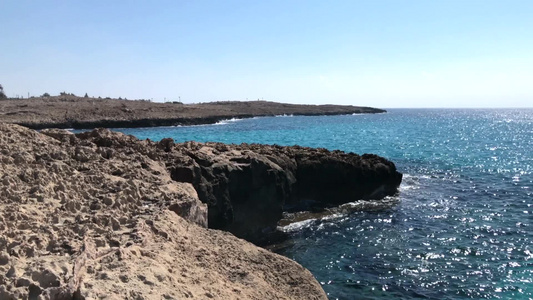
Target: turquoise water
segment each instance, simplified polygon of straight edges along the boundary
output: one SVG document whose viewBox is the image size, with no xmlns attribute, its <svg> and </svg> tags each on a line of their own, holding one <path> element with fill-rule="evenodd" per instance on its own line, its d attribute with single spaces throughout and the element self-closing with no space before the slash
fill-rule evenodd
<svg viewBox="0 0 533 300">
<path fill-rule="evenodd" d="M 368 211 L 356 211 L 298 223 L 285 228 L 292 236 L 291 242 L 281 249 L 280 253 L 297 261 L 310 270 L 321 283 L 331 299 L 408 299 L 412 298 L 445 299 L 478 298 L 533 299 L 533 110 L 503 109 L 474 110 L 396 109 L 386 114 L 315 117 L 285 117 L 232 120 L 217 125 L 120 130 L 127 133 L 154 140 L 171 137 L 178 141 L 194 140 L 233 143 L 248 142 L 287 145 L 295 144 L 362 153 L 375 153 L 393 160 L 405 177 L 398 195 L 389 200 L 391 205 Z"/>
</svg>

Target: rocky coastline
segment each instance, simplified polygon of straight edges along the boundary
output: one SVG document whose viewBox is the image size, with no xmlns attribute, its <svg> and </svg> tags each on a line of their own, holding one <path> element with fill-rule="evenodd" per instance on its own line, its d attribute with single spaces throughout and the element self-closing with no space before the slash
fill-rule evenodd
<svg viewBox="0 0 533 300">
<path fill-rule="evenodd" d="M 159 142 L 145 141 L 105 129 L 98 129 L 78 134 L 59 129 L 48 129 L 38 132 L 18 125 L 0 123 L 0 299 L 96 299 L 107 295 L 111 299 L 180 299 L 184 298 L 259 299 L 327 299 L 320 285 L 309 272 L 295 262 L 260 248 L 238 237 L 260 244 L 266 242 L 284 211 L 315 210 L 359 199 L 377 199 L 396 193 L 402 177 L 392 162 L 374 155 L 361 155 L 318 149 L 247 144 L 237 145 L 190 142 L 176 145 L 170 138 Z"/>
<path fill-rule="evenodd" d="M 402 179 L 402 174 L 397 171 L 393 163 L 379 156 L 368 154 L 362 155 L 296 146 L 286 146 L 251 144 L 229 145 L 218 143 L 206 143 L 188 142 L 175 145 L 171 139 L 164 139 L 158 144 L 168 152 L 163 158 L 172 178 L 179 182 L 189 182 L 194 186 L 202 202 L 208 204 L 209 227 L 228 231 L 239 237 L 260 245 L 270 244 L 270 238 L 279 237 L 276 227 L 284 212 L 317 211 L 357 200 L 381 199 L 396 193 Z"/>
<path fill-rule="evenodd" d="M 386 111 L 376 108 L 341 105 L 302 105 L 279 103 L 267 101 L 225 101 L 195 104 L 183 104 L 178 102 L 158 103 L 142 100 L 103 99 L 99 98 L 79 97 L 67 94 L 61 96 L 0 100 L 0 122 L 12 123 L 21 125 L 32 129 L 59 128 L 91 129 L 100 127 L 107 128 L 125 128 L 188 125 L 213 124 L 225 119 L 283 115 L 332 115 L 366 113 L 382 113 Z"/>
</svg>

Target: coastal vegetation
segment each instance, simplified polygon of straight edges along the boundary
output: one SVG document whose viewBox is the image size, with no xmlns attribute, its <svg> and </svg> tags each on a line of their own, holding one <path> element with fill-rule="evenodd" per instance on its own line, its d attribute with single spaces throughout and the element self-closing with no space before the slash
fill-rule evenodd
<svg viewBox="0 0 533 300">
<path fill-rule="evenodd" d="M 3 87 L 0 83 L 0 99 L 6 99 L 7 97 L 3 89 Z"/>
</svg>

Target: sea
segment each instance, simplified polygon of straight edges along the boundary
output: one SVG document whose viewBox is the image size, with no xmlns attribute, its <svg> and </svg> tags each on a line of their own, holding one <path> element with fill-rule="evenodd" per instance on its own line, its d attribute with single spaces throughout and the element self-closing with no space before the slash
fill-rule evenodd
<svg viewBox="0 0 533 300">
<path fill-rule="evenodd" d="M 363 154 L 374 153 L 393 161 L 404 176 L 398 194 L 377 202 L 345 199 L 350 202 L 341 209 L 282 227 L 290 236 L 289 240 L 275 249 L 278 253 L 295 260 L 312 272 L 331 299 L 533 299 L 533 109 L 389 109 L 387 113 L 332 116 L 283 116 L 225 120 L 214 125 L 125 129 L 115 129 L 144 139 L 159 140 L 168 136 L 177 141 L 215 141 L 227 143 L 257 143 L 319 147 Z"/>
</svg>

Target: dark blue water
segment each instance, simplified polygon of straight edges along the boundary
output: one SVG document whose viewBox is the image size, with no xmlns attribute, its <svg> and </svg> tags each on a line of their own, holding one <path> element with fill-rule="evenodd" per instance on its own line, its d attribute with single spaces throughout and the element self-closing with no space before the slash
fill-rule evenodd
<svg viewBox="0 0 533 300">
<path fill-rule="evenodd" d="M 288 145 L 295 144 L 363 153 L 375 153 L 393 160 L 404 176 L 399 195 L 387 200 L 392 204 L 383 208 L 339 214 L 294 224 L 285 228 L 292 236 L 292 242 L 279 252 L 297 261 L 315 275 L 331 299 L 409 299 L 413 298 L 444 299 L 479 298 L 533 299 L 533 109 L 455 110 L 396 109 L 386 114 L 324 117 L 285 117 L 236 120 L 217 125 L 121 130 L 141 138 L 159 139 L 170 136 L 178 141 L 194 140 L 233 143 L 249 142 Z"/>
</svg>

